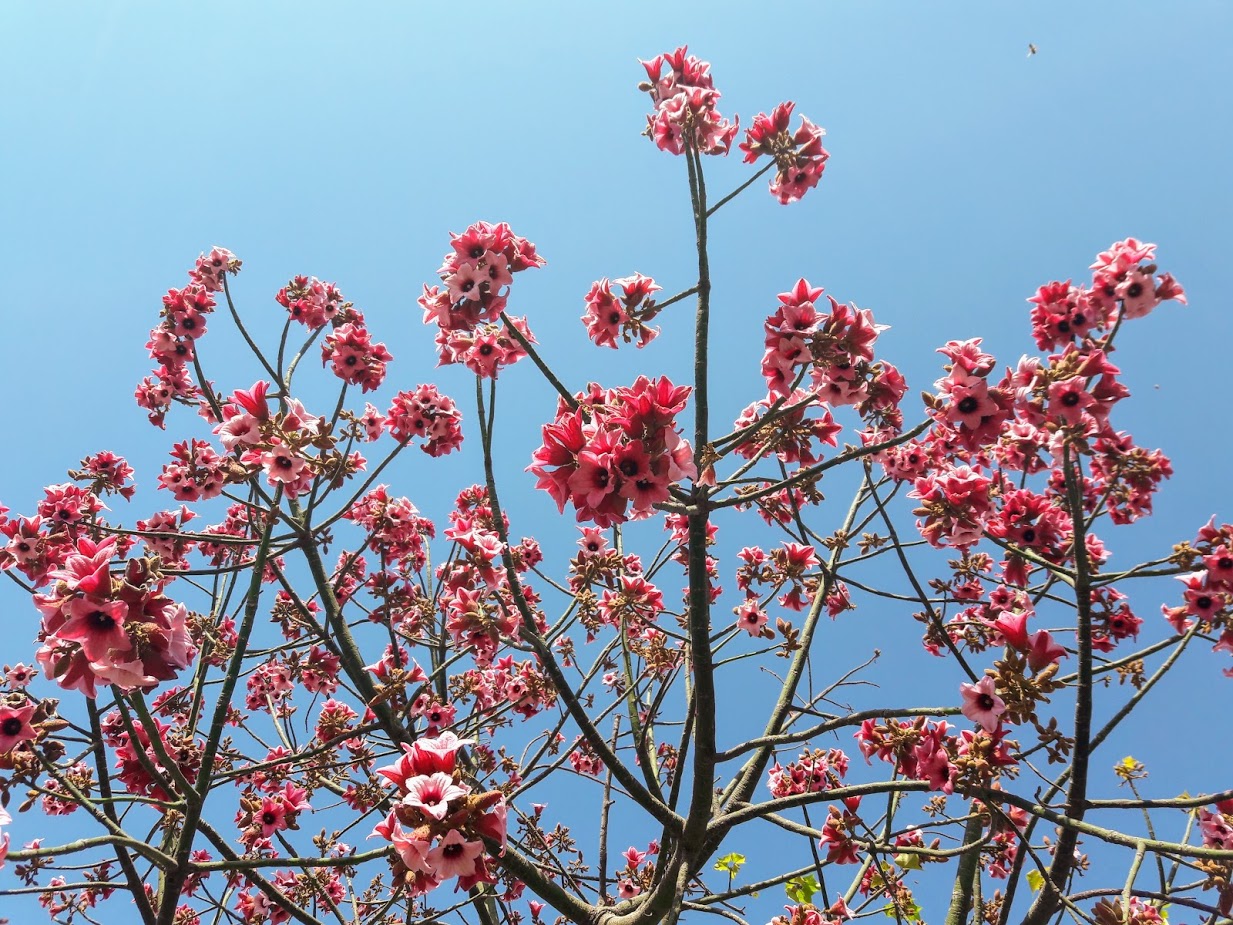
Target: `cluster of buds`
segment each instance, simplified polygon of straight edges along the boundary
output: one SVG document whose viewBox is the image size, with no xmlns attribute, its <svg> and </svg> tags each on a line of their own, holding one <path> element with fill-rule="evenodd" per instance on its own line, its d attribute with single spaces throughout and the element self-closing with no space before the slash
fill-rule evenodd
<svg viewBox="0 0 1233 925">
<path fill-rule="evenodd" d="M 739 126 L 739 119 L 729 121 L 715 109 L 721 94 L 714 88 L 709 64 L 687 53 L 687 47 L 683 46 L 673 52 L 661 54 L 648 61 L 641 61 L 649 80 L 639 84 L 639 89 L 650 94 L 654 109 L 647 117 L 648 124 L 644 133 L 653 140 L 659 149 L 679 156 L 688 149 L 710 155 L 727 155 Z"/>
<path fill-rule="evenodd" d="M 424 311 L 424 324 L 437 324 L 436 343 L 439 349 L 440 365 L 463 363 L 481 376 L 495 378 L 501 366 L 512 364 L 527 353 L 502 319 L 514 273 L 546 264 L 530 241 L 514 234 L 507 223 L 494 224 L 480 221 L 470 226 L 461 234 L 451 234 L 452 252 L 446 254 L 438 273 L 444 286 L 426 286 L 418 302 Z M 511 323 L 527 342 L 535 342 L 523 319 L 510 319 Z"/>
<path fill-rule="evenodd" d="M 744 162 L 754 163 L 763 155 L 769 155 L 775 162 L 778 171 L 770 184 L 770 191 L 783 205 L 800 200 L 807 191 L 817 186 L 830 154 L 821 146 L 825 131 L 802 116 L 800 125 L 793 133 L 789 126 L 795 103 L 787 101 L 777 105 L 770 115 L 761 112 L 754 118 L 752 127 L 747 130 L 745 141 L 738 146 L 745 153 Z"/>
<path fill-rule="evenodd" d="M 375 827 L 373 834 L 393 844 L 392 865 L 397 884 L 412 895 L 423 895 L 450 878 L 458 878 L 458 889 L 468 890 L 479 884 L 497 882 L 487 865 L 487 852 L 503 853 L 506 841 L 506 804 L 499 791 L 476 793 L 464 781 L 457 752 L 472 741 L 458 739 L 453 733 L 445 732 L 434 738 L 422 738 L 404 747 L 405 753 L 393 764 L 376 771 L 397 788 L 397 801 L 384 820 Z"/>
</svg>

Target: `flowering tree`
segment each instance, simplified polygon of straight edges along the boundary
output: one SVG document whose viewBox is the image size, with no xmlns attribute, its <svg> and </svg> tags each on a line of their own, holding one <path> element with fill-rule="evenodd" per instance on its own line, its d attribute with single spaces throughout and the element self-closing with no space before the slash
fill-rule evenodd
<svg viewBox="0 0 1233 925">
<path fill-rule="evenodd" d="M 31 598 L 38 639 L 6 671 L 0 719 L 0 826 L 21 831 L 20 812 L 75 817 L 75 837 L 0 844 L 4 895 L 34 894 L 55 921 L 397 923 L 440 918 L 629 925 L 713 914 L 746 923 L 755 899 L 783 890 L 789 904 L 775 922 L 820 925 L 881 910 L 898 921 L 1157 923 L 1170 905 L 1214 923 L 1233 912 L 1233 794 L 1227 777 L 1194 782 L 1201 794 L 1161 800 L 1140 796 L 1144 765 L 1128 757 L 1113 768 L 1132 797 L 1094 797 L 1098 750 L 1197 640 L 1233 653 L 1233 525 L 1212 522 L 1138 566 L 1108 568 L 1114 527 L 1147 517 L 1170 460 L 1117 428 L 1117 405 L 1129 395 L 1111 358 L 1121 326 L 1185 295 L 1155 264 L 1155 246 L 1127 237 L 1096 257 L 1090 280 L 1045 283 L 1028 301 L 1036 354 L 1004 368 L 975 339 L 941 345 L 941 374 L 917 408 L 901 373 L 875 352 L 882 324 L 803 279 L 788 283 L 762 322 L 764 387 L 729 426 L 712 421 L 709 243 L 720 208 L 764 177 L 781 204 L 797 202 L 819 183 L 828 159 L 821 130 L 786 102 L 754 118 L 737 146 L 755 173 L 722 198 L 707 192 L 705 158 L 728 154 L 741 128 L 722 114 L 708 65 L 681 49 L 646 62 L 650 141 L 685 163 L 697 248 L 696 283 L 669 298 L 644 274 L 597 280 L 583 298 L 585 330 L 598 348 L 644 347 L 693 307 L 693 382 L 562 383 L 525 319 L 507 314 L 517 274 L 546 265 L 535 246 L 503 223 L 478 222 L 451 238 L 439 277 L 419 298 L 443 365 L 464 364 L 476 377 L 468 414 L 430 383 L 400 390 L 377 406 L 393 357 L 335 285 L 297 276 L 275 295 L 287 318 L 280 341 L 266 350 L 245 329 L 233 280 L 241 261 L 221 247 L 199 257 L 184 287 L 170 290 L 146 347 L 157 366 L 135 395 L 156 426 L 184 427 L 156 481 L 178 505 L 141 517 L 114 516 L 105 503 L 134 497 L 133 467 L 110 451 L 89 456 L 26 515 L 0 508 L 0 569 Z M 828 620 L 855 620 L 882 600 L 919 624 L 925 652 L 954 670 L 947 703 L 857 703 L 869 664 L 839 664 L 827 650 Z M 560 396 L 525 475 L 498 474 L 494 449 L 499 374 L 527 358 Z M 414 445 L 443 467 L 465 434 L 485 473 L 439 525 L 381 478 L 392 459 Z M 573 558 L 553 564 L 502 510 L 502 498 L 531 479 L 580 527 Z M 207 327 L 223 317 L 236 327 L 264 372 L 258 382 L 217 384 L 205 375 Z M 333 409 L 309 410 L 295 376 L 318 357 L 339 390 Z M 777 833 L 772 875 L 740 883 L 754 823 Z M 767 672 L 777 681 L 753 721 L 721 712 L 722 688 L 754 691 Z M 1132 585 L 1163 587 L 1163 617 L 1146 623 Z M 744 545 L 726 563 L 717 555 L 719 530 L 736 530 Z M 851 491 L 838 506 L 822 497 L 823 476 Z M 621 850 L 616 821 L 646 837 Z"/>
</svg>

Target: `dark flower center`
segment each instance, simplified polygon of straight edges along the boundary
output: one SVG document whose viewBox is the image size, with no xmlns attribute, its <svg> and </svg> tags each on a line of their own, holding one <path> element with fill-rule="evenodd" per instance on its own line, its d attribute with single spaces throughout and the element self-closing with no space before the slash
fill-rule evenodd
<svg viewBox="0 0 1233 925">
<path fill-rule="evenodd" d="M 1072 407 L 1078 404 L 1080 400 L 1079 394 L 1076 392 L 1068 392 L 1061 399 L 1062 404 L 1069 407 Z"/>
<path fill-rule="evenodd" d="M 626 477 L 632 477 L 639 471 L 639 467 L 635 460 L 628 459 L 621 462 L 618 468 Z"/>
<path fill-rule="evenodd" d="M 994 706 L 994 701 L 991 695 L 987 694 L 981 694 L 977 700 L 977 705 L 983 710 L 992 710 Z"/>
<path fill-rule="evenodd" d="M 23 728 L 23 724 L 21 720 L 15 717 L 10 717 L 4 721 L 0 728 L 4 735 L 9 736 L 15 736 L 19 734 Z"/>
<path fill-rule="evenodd" d="M 1136 281 L 1129 286 L 1127 290 L 1127 296 L 1133 299 L 1139 297 L 1143 292 L 1143 287 L 1141 283 Z"/>
<path fill-rule="evenodd" d="M 266 825 L 273 825 L 277 823 L 277 816 L 272 812 L 266 811 L 262 816 L 262 822 Z"/>
<path fill-rule="evenodd" d="M 1198 608 L 1204 610 L 1211 608 L 1212 604 L 1212 599 L 1208 596 L 1203 596 L 1196 599 L 1195 603 Z"/>
<path fill-rule="evenodd" d="M 448 843 L 442 846 L 442 854 L 444 857 L 453 858 L 462 854 L 464 847 L 464 843 Z"/>
<path fill-rule="evenodd" d="M 469 255 L 474 259 L 479 259 L 485 254 L 485 248 L 477 244 L 473 246 L 469 251 Z"/>
<path fill-rule="evenodd" d="M 958 409 L 965 414 L 969 414 L 975 411 L 978 406 L 978 401 L 972 396 L 967 396 L 958 403 Z"/>
<path fill-rule="evenodd" d="M 109 613 L 99 610 L 89 614 L 87 621 L 90 625 L 102 629 L 109 629 L 115 625 L 115 620 Z"/>
<path fill-rule="evenodd" d="M 1022 538 L 1025 543 L 1033 543 L 1036 539 L 1036 531 L 1032 528 L 1023 531 Z"/>
</svg>

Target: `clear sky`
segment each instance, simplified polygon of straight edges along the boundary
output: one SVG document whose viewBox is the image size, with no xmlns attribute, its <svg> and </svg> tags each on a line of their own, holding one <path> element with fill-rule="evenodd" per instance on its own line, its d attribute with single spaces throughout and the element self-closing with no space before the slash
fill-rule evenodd
<svg viewBox="0 0 1233 925">
<path fill-rule="evenodd" d="M 168 287 L 179 286 L 197 253 L 219 243 L 246 262 L 234 291 L 257 332 L 275 336 L 284 318 L 272 295 L 295 273 L 337 282 L 398 360 L 381 395 L 434 380 L 472 416 L 469 373 L 439 370 L 415 300 L 455 232 L 477 219 L 502 220 L 536 243 L 549 266 L 518 277 L 510 310 L 528 320 L 566 383 L 626 384 L 640 371 L 686 376 L 690 325 L 684 312 L 665 319 L 665 336 L 641 353 L 589 350 L 578 316 L 590 281 L 643 271 L 672 293 L 693 284 L 685 165 L 639 137 L 647 107 L 638 60 L 683 44 L 711 63 L 725 112 L 748 120 L 785 99 L 825 129 L 831 158 L 820 187 L 794 207 L 780 207 L 759 185 L 721 213 L 714 227 L 716 357 L 724 370 L 712 399 L 720 422 L 760 396 L 761 321 L 800 275 L 891 325 L 878 350 L 906 373 L 914 397 L 940 374 L 940 343 L 979 335 L 1004 364 L 1032 351 L 1025 299 L 1049 279 L 1084 278 L 1094 254 L 1127 235 L 1159 243 L 1159 262 L 1186 286 L 1190 307 L 1169 305 L 1119 335 L 1118 361 L 1135 396 L 1120 409 L 1120 426 L 1172 456 L 1177 474 L 1161 493 L 1150 526 L 1109 537 L 1122 566 L 1189 538 L 1212 513 L 1233 521 L 1226 389 L 1233 327 L 1227 278 L 1233 235 L 1229 148 L 1233 143 L 1233 5 L 1196 3 L 875 4 L 623 3 L 458 4 L 208 3 L 0 4 L 1 318 L 0 425 L 7 436 L 0 464 L 0 502 L 21 513 L 86 454 L 106 448 L 130 457 L 142 488 L 132 519 L 171 503 L 152 488 L 181 413 L 165 435 L 150 427 L 130 396 L 150 365 L 142 347 Z M 1174 750 L 1175 768 L 1154 767 L 1163 794 L 1223 787 L 1192 747 L 1200 739 L 1231 765 L 1228 663 L 1199 653 L 1191 670 L 1163 687 L 1143 721 Z M 502 448 L 513 529 L 566 544 L 573 530 L 521 473 L 554 400 L 528 364 L 503 376 Z M 475 468 L 428 468 L 418 460 L 392 479 L 425 510 L 479 476 Z M 4 661 L 30 660 L 37 615 L 6 588 Z M 211 374 L 229 391 L 257 379 L 255 363 L 227 353 L 222 335 L 204 345 Z M 726 191 L 748 175 L 737 157 L 710 167 L 712 190 Z M 1140 602 L 1148 639 L 1163 634 L 1157 599 Z M 34 837 L 16 823 L 14 842 Z"/>
</svg>

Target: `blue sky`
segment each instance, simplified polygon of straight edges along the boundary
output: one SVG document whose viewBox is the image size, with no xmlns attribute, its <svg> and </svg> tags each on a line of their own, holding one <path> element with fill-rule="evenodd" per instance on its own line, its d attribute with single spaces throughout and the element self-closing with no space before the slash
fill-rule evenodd
<svg viewBox="0 0 1233 925">
<path fill-rule="evenodd" d="M 905 371 L 914 396 L 940 375 L 938 344 L 979 334 L 1004 363 L 1032 350 L 1025 299 L 1050 278 L 1084 277 L 1095 253 L 1127 235 L 1158 242 L 1160 264 L 1186 285 L 1190 307 L 1168 306 L 1123 332 L 1117 358 L 1134 393 L 1119 421 L 1144 446 L 1165 448 L 1177 469 L 1148 527 L 1110 537 L 1122 565 L 1189 537 L 1212 513 L 1233 520 L 1226 475 L 1233 438 L 1222 406 L 1233 327 L 1226 275 L 1233 234 L 1228 152 L 1233 141 L 1233 8 L 1225 4 L 816 4 L 787 9 L 729 3 L 476 5 L 463 14 L 454 5 L 220 4 L 105 3 L 74 6 L 71 18 L 36 5 L 2 5 L 0 148 L 4 356 L 0 369 L 0 425 L 9 436 L 0 477 L 0 502 L 22 513 L 85 454 L 106 448 L 129 456 L 143 488 L 131 519 L 168 504 L 152 487 L 180 415 L 165 435 L 149 427 L 130 394 L 150 366 L 142 348 L 166 288 L 179 285 L 197 253 L 220 243 L 246 261 L 234 291 L 256 332 L 275 336 L 283 316 L 272 295 L 297 272 L 337 282 L 397 358 L 390 376 L 398 389 L 436 380 L 471 415 L 470 378 L 460 369 L 439 371 L 414 298 L 439 264 L 448 235 L 477 219 L 504 220 L 537 244 L 549 266 L 517 278 L 510 310 L 529 316 L 547 357 L 567 383 L 626 384 L 639 372 L 687 373 L 689 323 L 684 311 L 664 319 L 665 335 L 641 354 L 589 350 L 578 316 L 590 281 L 642 271 L 673 292 L 691 285 L 692 238 L 683 165 L 639 137 L 646 109 L 638 60 L 685 43 L 711 64 L 725 112 L 748 120 L 786 98 L 826 130 L 831 159 L 821 185 L 796 206 L 781 208 L 759 185 L 721 212 L 714 227 L 716 420 L 726 422 L 759 396 L 760 322 L 800 275 L 891 325 L 878 351 Z M 503 376 L 502 471 L 516 532 L 544 534 L 563 549 L 574 530 L 520 473 L 554 404 L 550 392 L 526 365 Z M 1228 759 L 1228 719 L 1206 709 L 1230 697 L 1217 660 L 1199 653 L 1193 670 L 1165 685 L 1147 717 L 1172 729 L 1160 793 L 1225 787 L 1187 746 L 1219 722 Z M 474 463 L 434 468 L 416 459 L 392 477 L 425 510 L 478 476 Z M 248 386 L 258 371 L 213 330 L 205 361 L 222 388 Z M 34 634 L 35 614 L 5 589 L 6 615 L 18 641 Z M 709 164 L 711 189 L 725 192 L 748 175 L 737 159 Z M 1158 598 L 1142 602 L 1147 632 L 1159 635 Z M 0 660 L 29 660 L 32 648 L 10 642 Z M 901 656 L 904 668 L 918 661 L 915 624 Z"/>
</svg>

